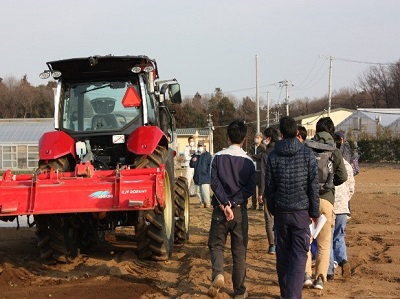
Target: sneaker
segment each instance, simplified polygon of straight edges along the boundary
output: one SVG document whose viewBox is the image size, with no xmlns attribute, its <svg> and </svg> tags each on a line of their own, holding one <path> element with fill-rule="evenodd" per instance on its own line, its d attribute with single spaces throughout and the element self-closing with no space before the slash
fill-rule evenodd
<svg viewBox="0 0 400 299">
<path fill-rule="evenodd" d="M 235 297 L 233 298 L 238 299 L 243 299 L 248 298 L 248 294 L 247 289 L 244 294 L 239 295 L 235 295 Z"/>
<path fill-rule="evenodd" d="M 305 273 L 303 287 L 309 288 L 308 287 L 312 286 L 313 282 L 312 283 L 311 276 L 309 274 Z"/>
<path fill-rule="evenodd" d="M 350 278 L 351 276 L 351 271 L 349 262 L 347 260 L 343 260 L 340 264 L 340 266 L 342 269 L 342 276 L 346 279 Z"/>
<path fill-rule="evenodd" d="M 273 245 L 269 245 L 268 254 L 275 255 L 276 253 L 275 245 L 271 244 Z"/>
<path fill-rule="evenodd" d="M 209 208 L 210 206 L 210 204 L 204 204 L 204 208 Z"/>
<path fill-rule="evenodd" d="M 321 276 L 320 276 L 314 281 L 313 286 L 313 288 L 316 289 L 322 290 L 323 288 L 323 281 Z"/>
<path fill-rule="evenodd" d="M 327 274 L 327 281 L 333 281 L 334 279 L 334 274 Z"/>
<path fill-rule="evenodd" d="M 264 209 L 263 206 L 259 206 L 258 210 L 261 211 L 265 210 Z"/>
<path fill-rule="evenodd" d="M 224 277 L 222 274 L 218 274 L 214 279 L 207 293 L 207 295 L 213 298 L 217 296 L 217 294 L 222 287 L 224 286 L 225 280 L 224 282 Z"/>
</svg>

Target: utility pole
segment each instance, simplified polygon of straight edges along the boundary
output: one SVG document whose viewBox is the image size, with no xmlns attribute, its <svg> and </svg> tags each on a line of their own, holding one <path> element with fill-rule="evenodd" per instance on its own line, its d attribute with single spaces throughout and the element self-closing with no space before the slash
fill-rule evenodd
<svg viewBox="0 0 400 299">
<path fill-rule="evenodd" d="M 259 94 L 258 77 L 258 55 L 255 56 L 256 66 L 256 109 L 257 121 L 256 119 L 257 127 L 257 131 L 255 132 L 260 132 L 260 111 L 259 98 Z"/>
<path fill-rule="evenodd" d="M 212 115 L 210 114 L 208 114 L 208 119 L 209 135 L 210 147 L 209 151 L 212 156 L 214 154 L 213 139 L 213 132 L 214 128 L 212 119 Z"/>
<path fill-rule="evenodd" d="M 331 107 L 332 88 L 332 77 L 333 65 L 333 61 L 335 58 L 336 57 L 328 56 L 321 56 L 320 54 L 320 57 L 324 58 L 329 59 L 329 76 L 328 93 L 328 117 L 330 117 Z"/>
<path fill-rule="evenodd" d="M 267 128 L 269 127 L 270 123 L 270 110 L 269 95 L 269 91 L 267 91 Z"/>
<path fill-rule="evenodd" d="M 331 55 L 329 58 L 330 62 L 329 71 L 329 79 L 328 96 L 328 117 L 330 117 L 331 108 L 331 104 L 332 86 L 332 70 L 333 58 Z"/>
<path fill-rule="evenodd" d="M 286 116 L 289 116 L 289 97 L 288 90 L 289 84 L 291 87 L 294 86 L 291 82 L 285 79 L 285 80 L 279 82 L 281 85 L 282 86 L 280 87 L 285 86 L 286 90 L 286 96 L 285 100 L 286 110 Z"/>
</svg>

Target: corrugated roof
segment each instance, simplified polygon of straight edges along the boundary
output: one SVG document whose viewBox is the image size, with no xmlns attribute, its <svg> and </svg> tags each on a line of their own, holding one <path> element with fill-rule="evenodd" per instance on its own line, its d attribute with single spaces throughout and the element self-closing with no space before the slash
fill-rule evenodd
<svg viewBox="0 0 400 299">
<path fill-rule="evenodd" d="M 50 131 L 54 131 L 54 120 L 51 118 L 45 118 L 41 119 L 0 119 L 0 143 L 16 143 L 37 144 L 43 133 Z"/>
<path fill-rule="evenodd" d="M 359 113 L 360 112 L 371 119 L 375 121 L 378 119 L 380 120 L 380 124 L 384 127 L 386 127 L 390 125 L 400 118 L 400 109 L 358 109 Z"/>
<path fill-rule="evenodd" d="M 205 129 L 189 128 L 177 128 L 176 131 L 177 135 L 195 135 L 197 131 L 198 133 L 198 135 L 201 136 L 208 136 L 209 134 L 209 129 Z"/>
</svg>

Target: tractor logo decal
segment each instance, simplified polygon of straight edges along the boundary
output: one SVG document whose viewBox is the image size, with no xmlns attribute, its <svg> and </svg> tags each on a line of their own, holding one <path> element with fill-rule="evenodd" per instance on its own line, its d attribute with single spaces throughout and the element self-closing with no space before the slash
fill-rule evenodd
<svg viewBox="0 0 400 299">
<path fill-rule="evenodd" d="M 102 199 L 113 198 L 113 195 L 109 192 L 111 191 L 96 191 L 89 195 L 90 198 L 93 199 Z"/>
</svg>

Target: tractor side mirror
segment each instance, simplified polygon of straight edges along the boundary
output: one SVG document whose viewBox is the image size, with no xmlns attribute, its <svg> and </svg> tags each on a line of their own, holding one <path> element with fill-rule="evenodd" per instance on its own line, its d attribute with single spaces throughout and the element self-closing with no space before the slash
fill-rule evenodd
<svg viewBox="0 0 400 299">
<path fill-rule="evenodd" d="M 180 87 L 179 83 L 174 83 L 169 85 L 169 97 L 172 103 L 178 104 L 182 103 L 182 101 Z"/>
</svg>

